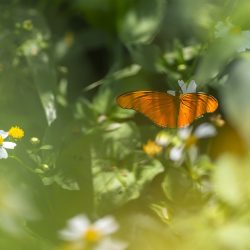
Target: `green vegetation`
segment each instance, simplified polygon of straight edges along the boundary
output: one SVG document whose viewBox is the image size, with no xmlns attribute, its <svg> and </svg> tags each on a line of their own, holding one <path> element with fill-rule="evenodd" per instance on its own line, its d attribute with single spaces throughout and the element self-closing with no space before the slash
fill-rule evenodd
<svg viewBox="0 0 250 250">
<path fill-rule="evenodd" d="M 250 248 L 250 159 L 249 154 L 250 136 L 250 0 L 51 0 L 1 0 L 0 5 L 0 101 L 1 121 L 0 134 L 0 206 L 0 249 L 7 250 L 145 250 L 245 250 Z M 120 108 L 115 101 L 117 96 L 128 91 L 137 90 L 178 91 L 178 79 L 188 83 L 193 79 L 197 84 L 197 90 L 211 94 L 218 99 L 219 109 L 213 114 L 207 114 L 193 122 L 191 126 L 183 130 L 158 127 L 140 114 Z"/>
</svg>

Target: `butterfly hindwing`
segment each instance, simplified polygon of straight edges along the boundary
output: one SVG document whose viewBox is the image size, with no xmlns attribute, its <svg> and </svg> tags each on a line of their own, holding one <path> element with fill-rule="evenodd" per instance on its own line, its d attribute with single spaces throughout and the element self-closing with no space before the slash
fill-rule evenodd
<svg viewBox="0 0 250 250">
<path fill-rule="evenodd" d="M 149 91 L 132 91 L 134 92 L 129 92 L 121 95 L 117 97 L 117 103 L 123 108 L 129 109 L 133 109 L 143 114 L 150 119 L 159 126 L 172 128 L 176 127 L 177 119 L 177 112 L 176 97 L 167 93 L 163 92 Z"/>
<path fill-rule="evenodd" d="M 205 114 L 205 113 L 209 113 L 213 112 L 217 109 L 218 105 L 218 103 L 216 99 L 212 96 L 205 93 L 199 92 L 197 93 L 189 93 L 180 95 L 180 107 L 178 117 L 178 127 L 183 127 L 188 125 L 194 121 L 197 118 Z"/>
</svg>

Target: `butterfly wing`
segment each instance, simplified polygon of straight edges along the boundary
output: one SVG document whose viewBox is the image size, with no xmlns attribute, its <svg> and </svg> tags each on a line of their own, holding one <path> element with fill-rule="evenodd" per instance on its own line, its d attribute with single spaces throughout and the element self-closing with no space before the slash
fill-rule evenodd
<svg viewBox="0 0 250 250">
<path fill-rule="evenodd" d="M 177 121 L 177 112 L 176 97 L 172 95 L 168 94 L 164 92 L 146 91 L 135 91 L 129 92 L 118 96 L 116 100 L 119 106 L 126 109 L 132 109 L 137 111 L 143 114 L 150 119 L 159 126 L 172 128 L 176 127 Z"/>
<path fill-rule="evenodd" d="M 178 127 L 183 127 L 188 125 L 194 121 L 197 118 L 205 114 L 205 113 L 209 113 L 213 112 L 217 109 L 218 105 L 218 101 L 211 95 L 209 95 L 205 93 L 197 92 L 199 93 L 189 93 L 180 95 L 180 106 L 178 118 Z"/>
</svg>

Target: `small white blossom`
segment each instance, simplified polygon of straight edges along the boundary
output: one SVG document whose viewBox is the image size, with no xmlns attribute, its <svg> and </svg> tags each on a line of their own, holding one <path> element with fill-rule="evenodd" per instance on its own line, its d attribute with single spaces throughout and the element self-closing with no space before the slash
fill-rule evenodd
<svg viewBox="0 0 250 250">
<path fill-rule="evenodd" d="M 6 132 L 2 130 L 0 130 L 0 159 L 4 159 L 8 158 L 8 153 L 6 149 L 14 149 L 16 145 L 16 143 L 12 142 L 6 142 L 5 140 L 8 136 L 8 132 Z"/>
<path fill-rule="evenodd" d="M 188 83 L 186 83 L 182 80 L 178 80 L 178 83 L 180 87 L 183 94 L 188 93 L 195 93 L 196 91 L 196 89 L 197 85 L 194 80 L 193 80 Z"/>
<path fill-rule="evenodd" d="M 171 138 L 172 136 L 168 133 L 164 131 L 162 131 L 158 133 L 155 139 L 155 143 L 158 145 L 163 146 L 161 147 L 166 147 L 170 143 L 172 138 Z"/>
<path fill-rule="evenodd" d="M 84 215 L 78 215 L 69 220 L 65 229 L 59 231 L 59 235 L 61 239 L 72 242 L 72 244 L 76 244 L 82 249 L 87 245 L 91 244 L 93 250 L 124 250 L 127 245 L 120 241 L 111 239 L 110 235 L 114 233 L 118 230 L 119 226 L 113 217 L 109 216 L 100 219 L 93 223 L 91 223 L 89 219 Z"/>
<path fill-rule="evenodd" d="M 208 123 L 204 123 L 200 125 L 195 129 L 194 134 L 196 137 L 200 139 L 201 138 L 205 138 L 212 137 L 216 135 L 216 130 L 214 126 Z"/>
<path fill-rule="evenodd" d="M 126 249 L 127 245 L 127 244 L 121 241 L 115 240 L 112 239 L 112 241 L 110 238 L 106 238 L 101 242 L 100 243 L 100 244 L 96 246 L 95 250 L 121 250 Z"/>
<path fill-rule="evenodd" d="M 184 146 L 182 145 L 180 146 L 176 146 L 171 149 L 170 152 L 169 156 L 172 161 L 178 162 L 182 159 Z"/>
<path fill-rule="evenodd" d="M 216 130 L 214 126 L 208 123 L 204 123 L 200 125 L 192 132 L 192 127 L 187 127 L 180 129 L 179 128 L 178 134 L 180 141 L 179 143 L 170 150 L 169 156 L 172 161 L 178 162 L 182 162 L 184 159 L 184 149 L 188 148 L 188 154 L 192 162 L 196 159 L 198 154 L 198 150 L 196 146 L 197 141 L 202 138 L 206 138 L 211 137 L 216 135 Z"/>
<path fill-rule="evenodd" d="M 181 90 L 182 95 L 183 94 L 188 93 L 196 93 L 197 84 L 196 84 L 194 80 L 193 80 L 188 83 L 186 83 L 182 80 L 178 80 L 178 84 Z M 168 90 L 167 93 L 174 96 L 176 95 L 176 92 L 172 90 Z"/>
</svg>

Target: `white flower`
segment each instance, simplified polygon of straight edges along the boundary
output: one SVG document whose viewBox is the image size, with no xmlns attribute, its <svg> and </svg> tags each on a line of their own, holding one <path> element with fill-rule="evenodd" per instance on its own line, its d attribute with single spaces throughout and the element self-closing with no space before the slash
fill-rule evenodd
<svg viewBox="0 0 250 250">
<path fill-rule="evenodd" d="M 4 159 L 8 158 L 8 154 L 6 149 L 14 149 L 16 145 L 16 143 L 3 141 L 8 137 L 8 132 L 6 132 L 2 130 L 0 130 L 0 159 Z"/>
<path fill-rule="evenodd" d="M 196 159 L 198 152 L 196 145 L 197 141 L 202 138 L 206 138 L 211 137 L 216 135 L 216 130 L 214 126 L 208 123 L 203 123 L 196 128 L 192 134 L 192 128 L 190 127 L 179 129 L 178 134 L 180 141 L 180 143 L 175 146 L 170 150 L 170 154 L 169 155 L 170 159 L 177 162 L 181 162 L 183 160 L 184 154 L 184 149 L 187 148 L 189 156 L 192 162 Z"/>
<path fill-rule="evenodd" d="M 176 146 L 171 149 L 170 152 L 169 156 L 171 160 L 176 162 L 181 160 L 182 158 L 183 153 L 184 145 L 179 145 L 181 146 Z"/>
<path fill-rule="evenodd" d="M 106 238 L 101 242 L 100 243 L 100 244 L 96 246 L 95 250 L 122 250 L 126 248 L 127 246 L 127 244 L 121 241 L 115 240 L 111 240 L 110 238 Z"/>
<path fill-rule="evenodd" d="M 94 246 L 92 249 L 97 250 L 123 250 L 126 246 L 122 242 L 109 239 L 109 236 L 118 230 L 118 225 L 114 218 L 110 216 L 107 216 L 96 221 L 97 222 L 91 223 L 85 215 L 78 215 L 69 220 L 65 229 L 59 231 L 59 235 L 61 239 L 72 242 L 73 244 L 77 243 L 82 248 L 86 245 L 90 244 Z"/>
<path fill-rule="evenodd" d="M 196 93 L 197 84 L 196 84 L 194 80 L 193 80 L 188 83 L 186 83 L 182 80 L 178 80 L 178 84 L 181 90 L 181 94 L 190 93 Z M 167 93 L 174 96 L 176 95 L 176 92 L 172 90 L 168 90 Z"/>
<path fill-rule="evenodd" d="M 180 80 L 178 80 L 178 83 L 180 87 L 183 94 L 188 93 L 195 93 L 196 91 L 197 84 L 196 84 L 194 80 L 193 80 L 188 83 L 184 83 L 184 81 Z"/>
<path fill-rule="evenodd" d="M 170 134 L 165 131 L 160 131 L 162 132 L 159 132 L 156 136 L 155 140 L 156 144 L 161 146 L 163 147 L 167 147 L 165 146 L 169 145 L 170 142 L 172 138 L 171 134 Z"/>
</svg>

